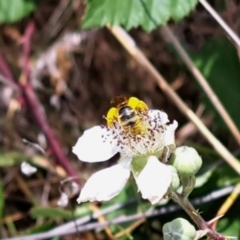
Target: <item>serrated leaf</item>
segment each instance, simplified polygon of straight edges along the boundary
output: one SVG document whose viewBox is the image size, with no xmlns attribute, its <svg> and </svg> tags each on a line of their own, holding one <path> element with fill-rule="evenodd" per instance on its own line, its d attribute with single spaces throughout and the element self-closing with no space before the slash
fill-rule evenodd
<svg viewBox="0 0 240 240">
<path fill-rule="evenodd" d="M 83 28 L 101 27 L 108 24 L 113 25 L 122 25 L 128 30 L 134 27 L 141 26 L 144 30 L 149 32 L 160 25 L 165 24 L 171 17 L 175 20 L 179 20 L 190 13 L 190 11 L 194 8 L 198 1 L 199 0 L 129 0 L 125 1 L 119 0 L 86 0 L 87 10 L 83 22 Z"/>
<path fill-rule="evenodd" d="M 5 0 L 0 0 L 0 23 L 13 23 L 18 21 L 27 16 L 33 11 L 35 10 L 36 6 L 36 0 L 13 0 L 9 1 Z"/>
<path fill-rule="evenodd" d="M 179 21 L 180 20 L 188 14 L 193 8 L 194 10 L 195 4 L 196 6 L 197 1 L 193 0 L 171 0 L 171 16 L 175 21 Z"/>
</svg>

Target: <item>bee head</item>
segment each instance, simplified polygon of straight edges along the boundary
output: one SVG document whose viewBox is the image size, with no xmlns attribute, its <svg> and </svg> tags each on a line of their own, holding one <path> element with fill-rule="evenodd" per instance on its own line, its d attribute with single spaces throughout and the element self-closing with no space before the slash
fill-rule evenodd
<svg viewBox="0 0 240 240">
<path fill-rule="evenodd" d="M 116 96 L 112 98 L 110 102 L 112 104 L 116 106 L 121 106 L 119 105 L 126 104 L 128 102 L 128 98 L 124 96 Z"/>
</svg>

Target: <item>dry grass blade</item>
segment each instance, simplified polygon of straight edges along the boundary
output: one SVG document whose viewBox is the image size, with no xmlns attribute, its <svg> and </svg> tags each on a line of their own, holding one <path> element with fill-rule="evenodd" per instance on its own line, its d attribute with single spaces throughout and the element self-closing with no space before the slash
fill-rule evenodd
<svg viewBox="0 0 240 240">
<path fill-rule="evenodd" d="M 135 229 L 139 226 L 146 221 L 146 217 L 145 219 L 144 217 L 140 219 L 132 224 L 128 227 L 122 231 L 114 235 L 114 239 L 117 239 L 124 236 L 125 235 L 129 234 Z"/>
<path fill-rule="evenodd" d="M 31 201 L 34 206 L 38 206 L 39 205 L 38 201 L 34 196 L 30 190 L 28 186 L 21 176 L 18 173 L 16 176 L 16 180 L 19 187 L 23 192 L 27 198 Z"/>
<path fill-rule="evenodd" d="M 199 0 L 199 1 L 211 15 L 219 24 L 228 34 L 234 42 L 239 49 L 240 47 L 240 40 L 239 38 L 233 31 L 226 23 L 218 14 L 208 3 L 206 0 Z"/>
<path fill-rule="evenodd" d="M 104 228 L 105 232 L 109 239 L 114 239 L 114 237 L 109 227 L 107 226 L 105 227 Z M 90 208 L 92 209 L 94 213 L 96 213 L 100 212 L 100 209 L 96 206 L 93 204 L 91 204 Z M 103 216 L 99 216 L 98 219 L 99 223 L 102 223 L 106 221 L 105 217 L 102 215 Z"/>
<path fill-rule="evenodd" d="M 70 221 L 72 222 L 65 223 L 46 232 L 29 235 L 15 237 L 11 238 L 4 238 L 1 240 L 40 240 L 57 236 L 63 236 L 67 234 L 70 234 L 78 232 L 85 232 L 83 231 L 98 229 L 99 231 L 103 229 L 107 226 L 111 224 L 118 224 L 133 221 L 150 217 L 154 217 L 175 212 L 180 209 L 181 209 L 179 205 L 175 204 L 166 207 L 162 207 L 159 209 L 153 209 L 144 215 L 144 217 L 142 213 L 138 213 L 131 215 L 118 217 L 109 222 L 99 223 L 100 222 L 95 223 L 89 222 L 91 223 L 85 224 L 91 220 L 108 213 L 114 210 L 120 209 L 126 207 L 126 203 L 122 204 L 117 203 L 97 213 L 97 216 L 85 216 L 76 220 Z M 232 192 L 234 187 L 230 186 L 223 189 L 217 190 L 210 193 L 200 198 L 196 198 L 192 200 L 193 205 L 196 206 L 213 201 L 222 197 Z M 127 203 L 133 203 L 131 200 Z M 76 225 L 78 226 L 76 229 Z"/>
<path fill-rule="evenodd" d="M 178 40 L 167 26 L 163 28 L 163 35 L 167 37 L 173 45 L 176 50 L 190 71 L 194 76 L 198 82 L 205 92 L 208 97 L 219 113 L 222 118 L 223 119 L 233 135 L 239 145 L 240 145 L 240 135 L 239 131 L 237 127 L 231 118 L 227 111 L 222 104 L 215 93 L 213 91 L 207 81 L 202 74 L 194 64 Z"/>
<path fill-rule="evenodd" d="M 228 197 L 224 202 L 218 211 L 216 215 L 216 217 L 219 216 L 225 215 L 230 208 L 234 203 L 238 197 L 240 193 L 240 183 L 238 183 L 231 194 Z M 213 229 L 216 229 L 218 221 L 218 218 L 213 224 Z"/>
<path fill-rule="evenodd" d="M 237 173 L 240 174 L 240 164 L 236 159 L 223 145 L 206 127 L 201 121 L 194 113 L 191 109 L 190 110 L 183 101 L 169 85 L 165 79 L 158 72 L 145 56 L 142 52 L 137 46 L 135 42 L 127 32 L 120 27 L 113 27 L 107 26 L 110 31 L 137 62 L 143 67 L 147 70 L 157 83 L 159 86 L 165 93 L 175 104 L 183 114 L 187 117 L 194 123 L 201 133 L 224 159 L 228 162 Z"/>
</svg>

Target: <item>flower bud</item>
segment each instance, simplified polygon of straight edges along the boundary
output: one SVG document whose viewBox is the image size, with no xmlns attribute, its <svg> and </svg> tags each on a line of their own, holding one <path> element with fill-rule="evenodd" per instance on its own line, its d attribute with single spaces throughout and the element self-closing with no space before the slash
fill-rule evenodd
<svg viewBox="0 0 240 240">
<path fill-rule="evenodd" d="M 191 224 L 186 220 L 182 218 L 178 218 L 168 223 L 164 224 L 163 229 L 164 240 L 192 240 L 194 239 L 196 235 L 196 231 L 193 225 Z"/>
<path fill-rule="evenodd" d="M 176 168 L 170 165 L 167 166 L 171 169 L 172 175 L 172 181 L 170 187 L 170 191 L 176 191 L 178 188 L 180 184 L 180 181 Z"/>
<path fill-rule="evenodd" d="M 182 146 L 177 148 L 170 158 L 169 163 L 174 166 L 177 170 L 178 174 L 181 176 L 191 176 L 196 174 L 200 168 L 202 164 L 202 159 L 194 148 L 185 146 Z"/>
</svg>

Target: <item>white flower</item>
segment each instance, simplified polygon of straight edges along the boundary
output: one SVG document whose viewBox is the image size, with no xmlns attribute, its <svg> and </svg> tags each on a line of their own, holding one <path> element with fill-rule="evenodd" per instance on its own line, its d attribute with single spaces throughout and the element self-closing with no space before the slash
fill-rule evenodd
<svg viewBox="0 0 240 240">
<path fill-rule="evenodd" d="M 107 201 L 118 195 L 125 185 L 129 178 L 131 172 L 132 172 L 138 187 L 144 199 L 148 199 L 153 204 L 158 203 L 166 193 L 171 183 L 172 177 L 170 168 L 159 160 L 165 148 L 175 144 L 174 134 L 178 125 L 175 120 L 172 124 L 168 124 L 169 120 L 167 114 L 158 110 L 150 110 L 142 118 L 147 129 L 146 133 L 142 134 L 134 134 L 129 131 L 124 130 L 118 122 L 114 123 L 114 127 L 101 126 L 97 126 L 85 131 L 83 135 L 78 139 L 77 143 L 73 148 L 73 152 L 77 155 L 80 160 L 88 162 L 95 162 L 106 161 L 119 152 L 121 156 L 119 163 L 114 166 L 104 169 L 92 175 L 83 188 L 77 201 L 79 202 L 92 201 Z M 145 165 L 138 171 L 136 171 L 133 162 L 137 162 L 139 157 L 145 157 Z"/>
</svg>

